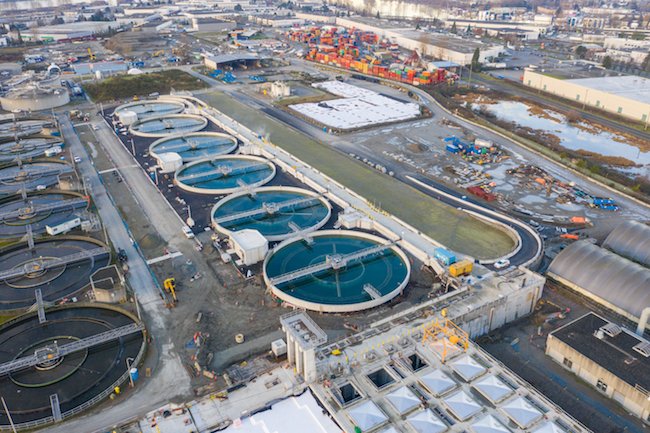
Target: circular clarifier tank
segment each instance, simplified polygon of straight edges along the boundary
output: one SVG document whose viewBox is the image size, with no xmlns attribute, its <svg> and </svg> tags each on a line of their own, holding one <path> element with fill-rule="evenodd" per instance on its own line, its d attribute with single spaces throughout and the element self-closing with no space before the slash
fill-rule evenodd
<svg viewBox="0 0 650 433">
<path fill-rule="evenodd" d="M 45 322 L 41 323 L 36 312 L 9 321 L 0 328 L 0 343 L 3 349 L 0 354 L 0 362 L 4 365 L 17 359 L 33 356 L 37 353 L 45 359 L 41 362 L 8 372 L 0 377 L 0 393 L 4 398 L 17 430 L 26 430 L 30 423 L 41 426 L 53 422 L 50 396 L 57 395 L 62 417 L 67 418 L 97 403 L 113 392 L 114 387 L 128 381 L 128 366 L 138 364 L 145 352 L 146 346 L 144 331 L 137 328 L 138 319 L 124 310 L 99 304 L 85 305 L 73 304 L 45 310 Z M 109 339 L 101 344 L 88 347 L 73 347 L 81 341 L 119 329 L 125 332 L 120 338 Z M 11 431 L 9 420 L 3 412 L 0 422 L 0 429 Z M 57 356 L 57 349 L 66 348 L 64 356 Z M 126 334 L 125 327 L 134 327 L 133 332 Z"/>
<path fill-rule="evenodd" d="M 305 233 L 319 229 L 328 221 L 331 215 L 331 207 L 328 201 L 313 192 L 304 189 L 289 187 L 263 187 L 249 192 L 242 192 L 228 196 L 216 203 L 211 212 L 212 226 L 218 231 L 225 234 L 244 229 L 253 229 L 258 231 L 270 241 L 279 241 L 300 233 Z"/>
<path fill-rule="evenodd" d="M 61 145 L 62 143 L 60 139 L 45 138 L 25 138 L 20 140 L 0 143 L 0 162 L 12 161 L 18 158 L 23 159 L 27 159 L 37 157 L 44 155 L 46 151 L 56 145 Z"/>
<path fill-rule="evenodd" d="M 45 127 L 52 123 L 44 120 L 39 120 L 23 119 L 25 120 L 20 120 L 12 121 L 14 120 L 5 121 L 0 123 L 0 138 L 7 138 L 24 137 L 36 134 L 41 133 Z"/>
<path fill-rule="evenodd" d="M 41 161 L 30 163 L 18 164 L 6 166 L 0 169 L 0 196 L 16 194 L 20 192 L 23 187 L 28 191 L 34 191 L 38 186 L 49 187 L 58 184 L 59 176 L 73 172 L 72 166 L 62 161 Z"/>
<path fill-rule="evenodd" d="M 19 310 L 31 307 L 34 303 L 34 289 L 40 288 L 45 302 L 54 302 L 73 295 L 81 289 L 89 284 L 90 276 L 97 270 L 110 262 L 110 250 L 105 244 L 92 238 L 60 235 L 55 238 L 36 242 L 32 249 L 27 243 L 15 244 L 0 250 L 0 310 Z"/>
<path fill-rule="evenodd" d="M 200 131 L 206 127 L 208 122 L 206 118 L 198 115 L 184 114 L 176 114 L 157 117 L 152 117 L 136 121 L 129 127 L 129 131 L 134 135 L 143 137 L 156 138 L 165 137 L 170 135 L 194 132 Z"/>
<path fill-rule="evenodd" d="M 184 103 L 169 101 L 153 100 L 151 101 L 133 102 L 119 106 L 112 114 L 119 117 L 120 113 L 126 111 L 130 111 L 135 113 L 139 119 L 145 119 L 151 117 L 156 117 L 181 113 L 185 108 Z"/>
<path fill-rule="evenodd" d="M 193 162 L 183 166 L 175 174 L 175 182 L 180 188 L 190 192 L 205 194 L 228 194 L 264 185 L 274 178 L 276 170 L 274 164 L 264 158 L 240 155 L 227 155 Z"/>
<path fill-rule="evenodd" d="M 19 195 L 0 200 L 0 239 L 23 237 L 27 232 L 27 227 L 31 226 L 32 233 L 39 234 L 46 232 L 46 226 L 55 226 L 74 218 L 88 207 L 88 199 L 80 194 L 71 192 L 52 192 L 31 194 L 24 199 Z"/>
<path fill-rule="evenodd" d="M 211 132 L 198 132 L 162 138 L 152 143 L 149 149 L 150 155 L 155 158 L 164 153 L 176 153 L 180 155 L 184 163 L 226 154 L 233 152 L 237 147 L 237 140 L 233 137 L 226 134 Z"/>
<path fill-rule="evenodd" d="M 292 305 L 314 311 L 329 312 L 349 312 L 362 310 L 381 305 L 401 293 L 408 283 L 410 275 L 410 264 L 408 258 L 398 247 L 379 237 L 361 232 L 337 230 L 326 230 L 311 234 L 309 238 L 289 239 L 277 245 L 266 258 L 264 264 L 264 280 L 275 296 Z"/>
</svg>

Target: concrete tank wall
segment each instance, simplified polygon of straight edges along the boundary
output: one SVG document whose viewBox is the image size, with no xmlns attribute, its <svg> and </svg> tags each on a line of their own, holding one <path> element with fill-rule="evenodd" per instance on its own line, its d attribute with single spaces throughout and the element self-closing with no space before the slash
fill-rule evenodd
<svg viewBox="0 0 650 433">
<path fill-rule="evenodd" d="M 27 97 L 27 94 L 23 93 L 16 95 L 9 94 L 4 97 L 0 97 L 0 104 L 4 110 L 12 112 L 15 111 L 26 111 L 24 112 L 47 110 L 65 105 L 71 100 L 68 91 L 63 88 L 58 88 L 50 92 L 41 92 L 37 91 Z"/>
</svg>

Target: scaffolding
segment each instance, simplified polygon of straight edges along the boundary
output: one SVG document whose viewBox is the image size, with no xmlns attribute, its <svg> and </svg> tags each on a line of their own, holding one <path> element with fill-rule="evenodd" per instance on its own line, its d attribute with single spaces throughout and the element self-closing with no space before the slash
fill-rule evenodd
<svg viewBox="0 0 650 433">
<path fill-rule="evenodd" d="M 467 332 L 462 329 L 448 318 L 444 317 L 442 321 L 435 319 L 430 325 L 425 327 L 423 331 L 422 343 L 430 342 L 431 343 L 441 342 L 442 344 L 441 362 L 445 363 L 448 353 L 450 347 L 460 347 L 463 351 L 467 351 L 469 347 L 469 336 Z"/>
</svg>

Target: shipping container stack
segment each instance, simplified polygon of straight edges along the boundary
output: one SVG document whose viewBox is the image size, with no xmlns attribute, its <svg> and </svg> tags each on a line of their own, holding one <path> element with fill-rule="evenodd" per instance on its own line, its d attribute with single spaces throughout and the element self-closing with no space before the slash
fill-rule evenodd
<svg viewBox="0 0 650 433">
<path fill-rule="evenodd" d="M 294 29 L 288 32 L 288 37 L 293 41 L 307 44 L 309 48 L 304 58 L 311 61 L 336 66 L 340 68 L 395 81 L 416 85 L 429 85 L 444 82 L 446 78 L 446 71 L 441 69 L 431 72 L 425 69 L 397 63 L 399 47 L 384 40 L 380 41 L 379 36 L 373 32 L 361 31 L 353 29 L 341 29 L 334 27 L 321 28 L 316 27 L 301 29 Z"/>
</svg>

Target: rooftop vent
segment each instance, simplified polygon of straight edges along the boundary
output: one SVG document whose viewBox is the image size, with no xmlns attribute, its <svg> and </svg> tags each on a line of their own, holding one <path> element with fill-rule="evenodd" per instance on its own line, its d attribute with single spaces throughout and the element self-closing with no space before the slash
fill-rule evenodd
<svg viewBox="0 0 650 433">
<path fill-rule="evenodd" d="M 650 357 L 650 342 L 644 341 L 642 341 L 633 347 L 633 351 L 634 350 L 642 355 L 647 358 Z"/>
<path fill-rule="evenodd" d="M 623 330 L 617 325 L 612 323 L 608 323 L 600 327 L 600 328 L 604 333 L 610 337 L 615 337 L 620 334 Z"/>
</svg>

